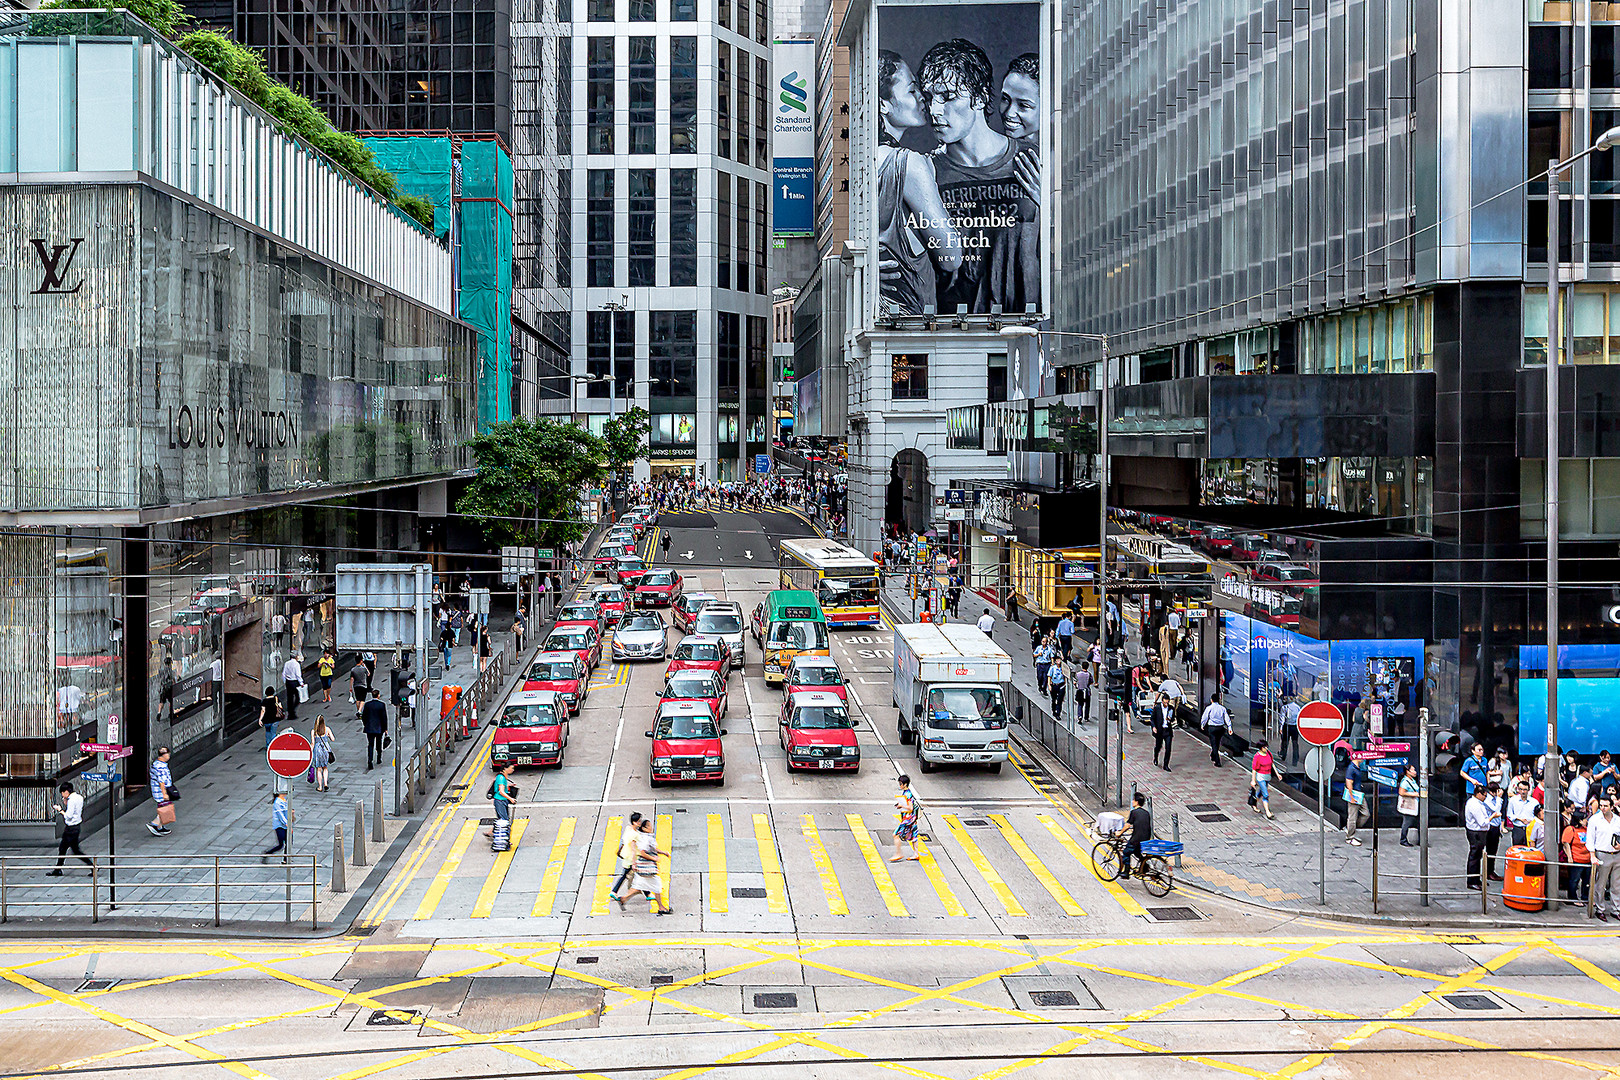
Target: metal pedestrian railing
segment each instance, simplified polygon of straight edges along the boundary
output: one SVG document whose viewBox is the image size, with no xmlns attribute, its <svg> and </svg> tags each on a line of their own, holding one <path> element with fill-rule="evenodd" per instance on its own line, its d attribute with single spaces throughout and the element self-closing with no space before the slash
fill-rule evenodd
<svg viewBox="0 0 1620 1080">
<path fill-rule="evenodd" d="M 56 915 L 64 908 L 86 908 L 93 923 L 112 910 L 141 909 L 212 908 L 214 926 L 221 925 L 225 909 L 236 907 L 282 906 L 286 923 L 294 922 L 294 909 L 308 898 L 311 929 L 319 929 L 317 855 L 278 857 L 267 863 L 262 855 L 227 855 L 169 856 L 159 855 L 93 857 L 87 867 L 74 859 L 63 878 L 46 877 L 58 860 L 54 855 L 0 855 L 0 924 L 26 912 L 49 909 Z"/>
<path fill-rule="evenodd" d="M 1069 720 L 1056 718 L 1049 710 L 1044 700 L 1031 696 L 1015 685 L 1009 687 L 1014 722 L 1053 754 L 1078 777 L 1083 786 L 1099 800 L 1107 800 L 1109 788 L 1108 766 L 1105 758 L 1093 747 L 1087 744 L 1082 735 Z"/>
<path fill-rule="evenodd" d="M 447 763 L 452 750 L 461 740 L 478 737 L 480 717 L 487 719 L 490 704 L 503 686 L 509 660 L 507 648 L 503 647 L 491 660 L 471 686 L 465 689 L 450 712 L 442 716 L 432 729 L 423 734 L 420 743 L 403 765 L 401 791 L 396 792 L 395 813 L 413 814 L 428 796 L 428 784 Z"/>
</svg>

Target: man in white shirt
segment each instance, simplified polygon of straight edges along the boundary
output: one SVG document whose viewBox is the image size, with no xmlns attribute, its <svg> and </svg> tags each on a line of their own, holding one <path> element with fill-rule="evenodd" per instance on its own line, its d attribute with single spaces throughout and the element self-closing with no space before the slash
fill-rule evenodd
<svg viewBox="0 0 1620 1080">
<path fill-rule="evenodd" d="M 1590 766 L 1583 766 L 1576 777 L 1570 781 L 1566 795 L 1566 802 L 1570 805 L 1584 810 L 1589 796 L 1591 781 L 1591 771 Z"/>
<path fill-rule="evenodd" d="M 1287 758 L 1292 747 L 1292 762 L 1297 763 L 1299 759 L 1299 718 L 1302 707 L 1297 700 L 1289 700 L 1283 707 L 1281 742 L 1278 755 L 1279 759 Z"/>
<path fill-rule="evenodd" d="M 1229 713 L 1220 702 L 1218 693 L 1212 693 L 1209 704 L 1201 715 L 1200 724 L 1210 741 L 1212 761 L 1217 767 L 1221 767 L 1220 752 L 1221 740 L 1231 728 L 1231 718 Z"/>
<path fill-rule="evenodd" d="M 1469 846 L 1466 869 L 1468 889 L 1477 891 L 1482 888 L 1481 869 L 1488 840 L 1492 827 L 1492 813 L 1487 801 L 1487 790 L 1482 785 L 1475 787 L 1472 795 L 1465 801 L 1464 816 L 1465 830 Z"/>
<path fill-rule="evenodd" d="M 1616 895 L 1620 890 L 1620 815 L 1615 815 L 1613 798 L 1600 796 L 1599 811 L 1587 823 L 1586 845 L 1592 858 L 1592 880 L 1589 895 L 1592 915 L 1605 922 L 1610 915 L 1620 916 L 1620 899 Z"/>
<path fill-rule="evenodd" d="M 1521 846 L 1527 842 L 1529 831 L 1535 820 L 1535 811 L 1539 804 L 1531 797 L 1529 785 L 1520 781 L 1515 787 L 1513 794 L 1508 798 L 1505 813 L 1512 832 L 1512 844 Z"/>
<path fill-rule="evenodd" d="M 289 721 L 297 721 L 296 709 L 300 696 L 299 692 L 304 682 L 301 661 L 295 652 L 285 662 L 281 671 L 285 692 L 287 713 Z"/>
<path fill-rule="evenodd" d="M 82 823 L 83 797 L 77 793 L 71 783 L 64 782 L 58 786 L 63 803 L 52 808 L 64 819 L 64 831 L 59 843 L 59 857 L 55 868 L 49 872 L 49 876 L 61 876 L 66 854 L 70 851 L 88 866 L 92 862 L 80 849 L 79 845 Z"/>
<path fill-rule="evenodd" d="M 992 631 L 994 624 L 994 619 L 990 613 L 987 611 L 980 616 L 976 623 L 978 630 L 988 635 Z"/>
<path fill-rule="evenodd" d="M 83 699 L 83 690 L 75 684 L 69 684 L 59 688 L 57 692 L 57 709 L 62 722 L 59 730 L 71 730 L 77 727 L 77 716 Z"/>
</svg>

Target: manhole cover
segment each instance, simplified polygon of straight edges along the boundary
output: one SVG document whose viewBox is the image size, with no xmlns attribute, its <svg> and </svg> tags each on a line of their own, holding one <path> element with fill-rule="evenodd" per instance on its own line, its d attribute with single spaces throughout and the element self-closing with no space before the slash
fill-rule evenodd
<svg viewBox="0 0 1620 1080">
<path fill-rule="evenodd" d="M 493 826 L 497 819 L 493 817 L 485 817 L 479 819 L 480 825 L 484 825 Z"/>
<path fill-rule="evenodd" d="M 1211 823 L 1226 822 L 1231 820 L 1230 816 L 1220 813 L 1208 813 L 1206 814 L 1194 814 L 1197 820 L 1204 823 Z"/>
<path fill-rule="evenodd" d="M 1218 804 L 1206 803 L 1188 803 L 1187 810 L 1194 812 L 1207 812 L 1218 811 L 1220 808 Z"/>
<path fill-rule="evenodd" d="M 581 965 L 597 964 L 600 958 L 596 956 L 580 956 L 575 959 L 576 964 Z"/>
<path fill-rule="evenodd" d="M 763 887 L 733 887 L 730 895 L 734 898 L 765 898 L 767 894 Z"/>
<path fill-rule="evenodd" d="M 79 985 L 76 992 L 102 991 L 109 990 L 121 980 L 115 979 L 93 979 L 87 979 Z"/>
<path fill-rule="evenodd" d="M 418 1010 L 373 1010 L 366 1022 L 366 1026 L 414 1026 L 422 1021 L 424 1015 Z"/>
<path fill-rule="evenodd" d="M 650 980 L 652 986 L 668 985 L 672 985 L 674 981 L 674 975 L 653 975 Z"/>
<path fill-rule="evenodd" d="M 1444 1000 L 1454 1008 L 1465 1011 L 1497 1011 L 1503 1008 L 1501 1004 L 1488 995 L 1475 993 L 1453 993 L 1444 995 Z"/>
<path fill-rule="evenodd" d="M 756 993 L 753 997 L 754 1007 L 758 1009 L 789 1009 L 796 1008 L 798 1004 L 797 993 Z"/>
<path fill-rule="evenodd" d="M 352 936 L 370 936 L 376 932 L 376 926 L 367 925 L 354 927 L 348 932 Z"/>
<path fill-rule="evenodd" d="M 988 820 L 982 819 L 963 819 L 962 824 L 966 826 L 984 827 L 989 825 Z"/>
<path fill-rule="evenodd" d="M 1030 997 L 1033 1004 L 1040 1007 L 1078 1006 L 1079 1002 L 1076 996 L 1072 991 L 1064 990 L 1036 990 L 1030 992 Z"/>
<path fill-rule="evenodd" d="M 1173 907 L 1156 907 L 1147 909 L 1149 913 L 1156 921 L 1193 921 L 1202 919 L 1201 914 L 1191 907 L 1177 906 Z"/>
</svg>

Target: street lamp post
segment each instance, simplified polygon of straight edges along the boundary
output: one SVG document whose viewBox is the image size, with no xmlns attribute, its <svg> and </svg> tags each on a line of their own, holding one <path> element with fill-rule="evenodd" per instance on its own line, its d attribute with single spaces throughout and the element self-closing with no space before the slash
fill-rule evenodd
<svg viewBox="0 0 1620 1080">
<path fill-rule="evenodd" d="M 1620 143 L 1620 126 L 1605 131 L 1590 147 L 1563 161 L 1551 158 L 1546 175 L 1548 194 L 1547 304 L 1548 314 L 1545 415 L 1546 432 L 1545 489 L 1546 523 L 1546 621 L 1547 675 L 1546 679 L 1547 739 L 1544 769 L 1544 855 L 1547 867 L 1557 865 L 1561 834 L 1561 784 L 1558 742 L 1559 559 L 1559 470 L 1560 441 L 1558 372 L 1562 339 L 1560 320 L 1560 271 L 1559 248 L 1560 175 L 1588 155 L 1609 150 Z M 1546 889 L 1547 908 L 1556 909 L 1555 888 Z M 1550 884 L 1557 883 L 1558 875 L 1554 872 L 1547 879 Z"/>
</svg>

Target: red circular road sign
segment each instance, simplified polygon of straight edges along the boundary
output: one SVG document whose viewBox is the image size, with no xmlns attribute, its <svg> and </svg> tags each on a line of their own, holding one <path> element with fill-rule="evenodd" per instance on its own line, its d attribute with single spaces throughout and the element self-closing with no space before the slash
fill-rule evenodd
<svg viewBox="0 0 1620 1080">
<path fill-rule="evenodd" d="M 1344 730 L 1344 720 L 1339 708 L 1327 701 L 1311 701 L 1301 707 L 1298 723 L 1300 736 L 1306 743 L 1317 746 L 1328 746 L 1340 738 Z"/>
<path fill-rule="evenodd" d="M 299 732 L 285 732 L 276 736 L 267 747 L 267 758 L 270 769 L 279 776 L 286 778 L 294 778 L 303 774 L 308 770 L 312 760 L 311 743 Z"/>
</svg>

